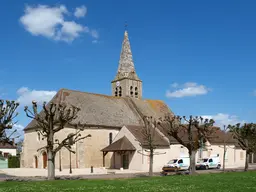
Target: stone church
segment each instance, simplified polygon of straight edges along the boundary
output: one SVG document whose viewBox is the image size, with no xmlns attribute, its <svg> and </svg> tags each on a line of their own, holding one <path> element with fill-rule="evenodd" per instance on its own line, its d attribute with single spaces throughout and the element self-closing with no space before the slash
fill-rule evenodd
<svg viewBox="0 0 256 192">
<path fill-rule="evenodd" d="M 66 89 L 60 89 L 50 102 L 62 102 L 73 105 L 80 108 L 77 119 L 72 123 L 79 123 L 88 126 L 83 132 L 82 137 L 91 133 L 91 137 L 78 142 L 72 147 L 76 154 L 70 154 L 68 150 L 63 149 L 56 155 L 55 164 L 57 169 L 60 165 L 64 169 L 69 167 L 71 163 L 72 168 L 103 167 L 110 167 L 115 168 L 124 167 L 129 168 L 129 155 L 120 156 L 120 153 L 116 153 L 118 150 L 126 152 L 132 156 L 136 149 L 135 144 L 131 144 L 136 140 L 141 140 L 139 131 L 143 123 L 142 116 L 152 116 L 156 118 L 162 117 L 168 113 L 172 113 L 168 107 L 163 101 L 157 100 L 143 99 L 142 94 L 142 82 L 135 70 L 132 53 L 127 31 L 125 31 L 122 45 L 117 74 L 111 83 L 112 95 L 106 95 Z M 23 148 L 21 158 L 21 167 L 32 168 L 47 168 L 47 152 L 43 150 L 39 151 L 36 150 L 46 145 L 45 142 L 36 132 L 36 123 L 33 119 L 25 128 Z M 56 134 L 54 138 L 60 141 L 75 130 L 72 126 L 68 126 Z M 170 145 L 168 139 L 164 138 L 160 131 L 158 132 L 159 142 L 159 146 L 163 148 L 169 148 Z"/>
</svg>

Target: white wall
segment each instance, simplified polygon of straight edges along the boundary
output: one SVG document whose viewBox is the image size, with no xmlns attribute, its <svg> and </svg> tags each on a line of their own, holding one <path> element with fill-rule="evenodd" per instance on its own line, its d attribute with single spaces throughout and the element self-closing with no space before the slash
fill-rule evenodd
<svg viewBox="0 0 256 192">
<path fill-rule="evenodd" d="M 17 154 L 17 150 L 15 149 L 9 149 L 5 148 L 7 149 L 1 148 L 0 151 L 2 151 L 2 154 L 7 153 L 11 154 L 12 156 L 16 156 Z"/>
<path fill-rule="evenodd" d="M 246 152 L 244 150 L 240 149 L 236 149 L 234 145 L 228 145 L 227 148 L 225 160 L 225 167 L 228 168 L 234 168 L 243 167 L 245 163 L 245 156 Z M 210 154 L 219 154 L 220 159 L 221 163 L 222 166 L 223 164 L 224 149 L 223 145 L 212 145 L 209 147 L 210 151 L 209 149 Z"/>
<path fill-rule="evenodd" d="M 114 142 L 123 137 L 126 136 L 134 146 L 136 149 L 136 151 L 129 154 L 130 159 L 129 169 L 134 170 L 149 171 L 149 157 L 141 154 L 142 151 L 144 155 L 148 153 L 139 145 L 139 143 L 129 130 L 124 126 L 117 135 L 114 139 L 113 143 Z M 169 149 L 156 149 L 154 153 L 161 153 L 161 155 L 154 155 L 154 159 L 153 170 L 157 172 L 161 171 L 163 166 L 170 160 L 173 159 L 178 158 L 182 156 L 189 156 L 187 148 L 186 148 L 179 144 L 171 145 Z M 239 149 L 235 149 L 235 146 L 229 144 L 227 151 L 226 159 L 225 163 L 227 168 L 230 167 L 243 167 L 245 160 L 245 151 Z M 206 151 L 203 150 L 202 157 L 209 157 L 210 155 L 214 155 L 219 154 L 221 163 L 222 165 L 223 153 L 223 146 L 215 145 L 209 145 Z M 122 167 L 121 162 L 121 156 L 116 153 L 115 156 L 115 164 L 113 167 L 113 160 L 112 163 L 112 167 L 118 169 Z M 199 157 L 199 152 L 196 152 L 196 162 Z"/>
<path fill-rule="evenodd" d="M 145 149 L 142 148 L 139 143 L 130 131 L 124 126 L 117 135 L 114 139 L 113 143 L 124 136 L 126 136 L 130 141 L 136 149 L 136 151 L 132 153 L 129 154 L 130 160 L 129 169 L 133 170 L 148 171 L 149 169 L 149 157 L 147 156 L 148 152 L 145 152 Z M 162 149 L 157 149 L 156 148 L 155 153 L 160 153 L 160 155 L 154 155 L 153 171 L 157 172 L 162 170 L 162 167 L 169 161 L 174 158 L 177 158 L 181 156 L 179 155 L 183 155 L 187 152 L 186 148 L 181 148 L 181 145 L 171 145 L 170 148 Z M 115 161 L 112 161 L 112 167 L 117 169 L 121 168 L 121 157 L 119 154 L 115 153 Z"/>
</svg>

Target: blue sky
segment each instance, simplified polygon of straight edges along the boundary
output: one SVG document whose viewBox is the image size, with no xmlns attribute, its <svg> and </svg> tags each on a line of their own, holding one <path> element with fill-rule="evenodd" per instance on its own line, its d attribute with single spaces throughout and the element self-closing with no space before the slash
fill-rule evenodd
<svg viewBox="0 0 256 192">
<path fill-rule="evenodd" d="M 256 2 L 252 0 L 217 0 L 213 1 L 197 0 L 193 1 L 187 0 L 156 1 L 134 0 L 126 1 L 108 0 L 110 1 L 94 0 L 83 1 L 79 0 L 67 0 L 59 1 L 49 0 L 39 1 L 31 0 L 23 1 L 10 0 L 1 2 L 0 13 L 1 32 L 0 41 L 0 61 L 1 65 L 0 88 L 0 96 L 5 99 L 12 99 L 19 100 L 23 106 L 27 103 L 29 99 L 48 100 L 60 87 L 88 92 L 111 94 L 111 82 L 116 74 L 124 31 L 124 22 L 128 21 L 128 29 L 136 70 L 139 76 L 143 81 L 143 98 L 164 100 L 177 115 L 201 115 L 215 117 L 219 124 L 233 123 L 245 121 L 255 121 L 256 113 L 255 92 L 256 88 L 254 75 L 256 68 L 256 11 Z M 17 118 L 19 127 L 26 126 L 29 121 L 25 116 L 21 106 L 19 110 L 22 114 Z"/>
</svg>

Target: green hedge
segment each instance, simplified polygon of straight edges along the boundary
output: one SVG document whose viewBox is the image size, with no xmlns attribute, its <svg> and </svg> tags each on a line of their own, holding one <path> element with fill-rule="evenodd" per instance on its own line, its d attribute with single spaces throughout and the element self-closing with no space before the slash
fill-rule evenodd
<svg viewBox="0 0 256 192">
<path fill-rule="evenodd" d="M 20 168 L 20 158 L 16 156 L 9 156 L 8 159 L 8 168 Z"/>
</svg>

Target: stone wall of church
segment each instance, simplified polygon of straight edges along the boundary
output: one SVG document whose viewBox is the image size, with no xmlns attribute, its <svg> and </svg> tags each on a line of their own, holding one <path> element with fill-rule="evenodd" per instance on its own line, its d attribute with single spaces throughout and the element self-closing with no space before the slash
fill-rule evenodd
<svg viewBox="0 0 256 192">
<path fill-rule="evenodd" d="M 82 137 L 91 134 L 92 137 L 81 140 L 72 146 L 72 149 L 77 152 L 74 154 L 69 152 L 67 149 L 63 148 L 60 152 L 56 154 L 55 163 L 56 169 L 58 169 L 60 164 L 61 164 L 62 169 L 67 169 L 70 165 L 70 160 L 72 168 L 87 168 L 92 166 L 97 167 L 103 167 L 103 154 L 100 150 L 109 145 L 110 139 L 110 135 L 112 132 L 112 141 L 120 130 L 115 129 L 95 128 L 92 129 L 87 129 L 80 133 Z M 44 168 L 44 163 L 43 159 L 45 150 L 36 151 L 42 147 L 46 145 L 46 141 L 41 139 L 35 131 L 25 132 L 24 137 L 23 150 L 22 154 L 21 165 L 22 167 L 31 168 L 39 168 Z M 55 139 L 59 139 L 60 142 L 68 135 L 75 132 L 75 129 L 70 128 L 66 128 L 56 133 Z M 112 153 L 108 153 L 105 158 L 106 167 L 110 166 L 112 155 Z"/>
</svg>

